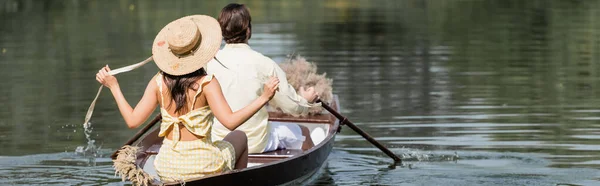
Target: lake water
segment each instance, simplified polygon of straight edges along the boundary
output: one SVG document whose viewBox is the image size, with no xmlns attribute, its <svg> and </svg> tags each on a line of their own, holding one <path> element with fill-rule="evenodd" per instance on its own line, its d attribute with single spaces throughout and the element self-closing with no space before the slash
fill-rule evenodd
<svg viewBox="0 0 600 186">
<path fill-rule="evenodd" d="M 253 17 L 251 47 L 280 62 L 291 54 L 298 54 L 317 64 L 334 82 L 334 93 L 339 95 L 343 114 L 404 159 L 405 166 L 389 169 L 392 160 L 347 127 L 341 131 L 326 165 L 309 185 L 600 185 L 600 5 L 600 1 L 521 0 L 459 0 L 347 1 L 337 0 L 286 1 L 251 0 L 239 2 L 248 4 Z M 190 14 L 206 14 L 214 16 L 230 1 L 200 1 L 72 0 L 60 1 L 0 0 L 0 164 L 0 185 L 125 185 L 115 175 L 108 155 L 138 131 L 127 129 L 110 94 L 106 91 L 100 96 L 92 122 L 93 130 L 86 134 L 82 125 L 85 113 L 99 86 L 94 77 L 98 69 L 106 64 L 116 68 L 142 61 L 151 55 L 151 44 L 156 33 L 171 20 Z M 117 76 L 131 105 L 137 103 L 148 81 L 158 70 L 153 63 L 140 69 Z"/>
</svg>

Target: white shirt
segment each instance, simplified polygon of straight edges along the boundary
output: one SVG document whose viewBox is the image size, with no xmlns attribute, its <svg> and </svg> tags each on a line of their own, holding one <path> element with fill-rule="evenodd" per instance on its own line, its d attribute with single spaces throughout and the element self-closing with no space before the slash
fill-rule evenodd
<svg viewBox="0 0 600 186">
<path fill-rule="evenodd" d="M 243 108 L 248 105 L 256 99 L 262 94 L 264 84 L 270 76 L 276 75 L 280 81 L 279 90 L 269 102 L 269 105 L 280 109 L 286 113 L 294 115 L 306 114 L 310 106 L 302 96 L 298 95 L 292 86 L 288 84 L 285 72 L 271 59 L 253 50 L 246 43 L 238 43 L 236 44 L 227 44 L 216 54 L 216 60 L 214 59 L 207 64 L 207 72 L 209 75 L 214 74 L 221 86 L 223 94 L 230 107 L 234 112 Z M 248 141 L 249 153 L 262 153 L 270 135 L 268 135 L 269 130 L 268 113 L 266 107 L 263 107 L 243 124 L 236 129 L 245 132 L 248 137 Z M 222 140 L 230 131 L 225 127 L 215 118 L 212 129 L 212 140 Z"/>
</svg>

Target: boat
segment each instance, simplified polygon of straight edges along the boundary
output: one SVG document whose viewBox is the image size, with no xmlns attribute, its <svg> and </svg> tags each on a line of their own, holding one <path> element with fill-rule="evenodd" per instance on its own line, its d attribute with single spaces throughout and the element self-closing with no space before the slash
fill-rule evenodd
<svg viewBox="0 0 600 186">
<path fill-rule="evenodd" d="M 248 163 L 248 167 L 243 169 L 235 170 L 219 174 L 211 175 L 185 181 L 185 185 L 295 185 L 303 183 L 309 180 L 325 163 L 333 147 L 336 135 L 340 129 L 340 123 L 338 119 L 326 111 L 315 115 L 296 117 L 278 112 L 273 112 L 269 111 L 269 121 L 274 122 L 293 123 L 305 126 L 310 129 L 311 133 L 315 131 L 323 131 L 325 138 L 312 148 L 307 150 L 290 150 L 286 149 L 258 154 L 249 154 Z M 124 145 L 140 146 L 140 149 L 137 154 L 136 165 L 157 179 L 158 177 L 154 168 L 153 162 L 162 144 L 163 138 L 158 136 L 159 128 L 153 126 L 161 120 L 160 116 L 156 116 L 145 128 L 141 130 Z M 339 112 L 339 106 L 337 96 L 334 95 L 332 103 L 328 105 Z M 179 182 L 172 182 L 162 183 L 157 181 L 152 184 L 176 185 L 183 184 Z M 111 157 L 115 160 L 117 151 Z"/>
</svg>

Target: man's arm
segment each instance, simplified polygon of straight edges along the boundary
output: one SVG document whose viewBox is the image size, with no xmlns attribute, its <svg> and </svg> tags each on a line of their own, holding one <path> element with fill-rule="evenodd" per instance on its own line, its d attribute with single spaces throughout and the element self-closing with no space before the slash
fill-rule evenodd
<svg viewBox="0 0 600 186">
<path fill-rule="evenodd" d="M 297 115 L 306 115 L 312 105 L 307 102 L 307 100 L 297 93 L 293 86 L 288 83 L 285 72 L 274 62 L 271 59 L 272 66 L 268 67 L 268 74 L 264 74 L 267 76 L 271 75 L 275 75 L 280 81 L 279 86 L 279 91 L 275 93 L 275 94 L 271 101 L 269 101 L 269 105 L 280 109 L 284 112 L 288 114 Z"/>
</svg>

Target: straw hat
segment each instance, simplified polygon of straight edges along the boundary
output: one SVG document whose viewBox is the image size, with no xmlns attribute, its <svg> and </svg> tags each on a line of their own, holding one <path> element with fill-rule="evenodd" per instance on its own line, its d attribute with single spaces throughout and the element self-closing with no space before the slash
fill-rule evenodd
<svg viewBox="0 0 600 186">
<path fill-rule="evenodd" d="M 195 71 L 206 65 L 216 54 L 219 49 L 222 40 L 221 29 L 217 20 L 209 16 L 203 15 L 191 15 L 173 21 L 166 25 L 157 35 L 153 43 L 152 50 L 153 58 L 158 67 L 164 72 L 171 75 L 184 75 Z"/>
</svg>

